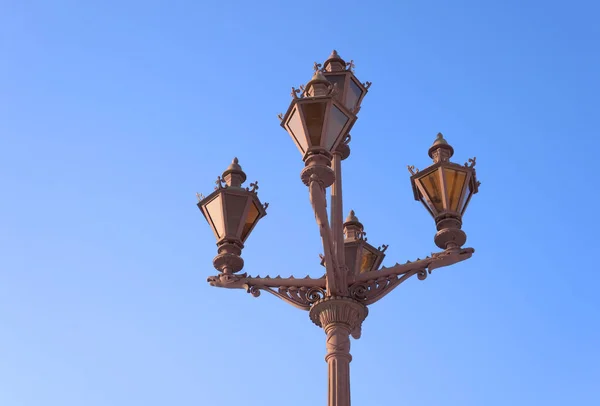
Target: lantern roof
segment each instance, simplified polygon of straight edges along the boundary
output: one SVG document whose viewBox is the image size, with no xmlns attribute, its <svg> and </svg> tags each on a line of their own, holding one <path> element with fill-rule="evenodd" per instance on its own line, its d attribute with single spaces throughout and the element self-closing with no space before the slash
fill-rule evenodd
<svg viewBox="0 0 600 406">
<path fill-rule="evenodd" d="M 435 152 L 439 150 L 443 150 L 448 151 L 444 155 L 449 159 L 454 154 L 454 150 L 452 146 L 444 139 L 443 134 L 439 132 L 433 144 L 429 149 L 428 154 L 432 159 L 436 160 Z M 440 155 L 442 154 L 437 154 Z"/>
<path fill-rule="evenodd" d="M 328 59 L 324 62 L 323 67 L 326 71 L 341 71 L 345 70 L 346 62 L 339 55 L 336 50 L 333 50 Z"/>
<path fill-rule="evenodd" d="M 223 173 L 222 176 L 228 186 L 235 187 L 241 187 L 241 184 L 246 181 L 246 175 L 242 168 L 239 164 L 239 161 L 237 157 L 235 157 L 232 162 Z"/>
</svg>

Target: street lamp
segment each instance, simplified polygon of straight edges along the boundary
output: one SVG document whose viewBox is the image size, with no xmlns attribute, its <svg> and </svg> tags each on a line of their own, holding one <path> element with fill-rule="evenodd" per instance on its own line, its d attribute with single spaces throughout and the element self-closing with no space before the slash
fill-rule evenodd
<svg viewBox="0 0 600 406">
<path fill-rule="evenodd" d="M 467 238 L 462 228 L 462 217 L 473 194 L 478 192 L 479 182 L 475 179 L 475 157 L 462 166 L 449 161 L 454 151 L 440 133 L 428 152 L 434 163 L 423 171 L 408 166 L 415 199 L 421 201 L 435 220 L 437 229 L 434 241 L 442 250 L 423 259 L 387 267 L 380 267 L 385 255 L 386 245 L 376 248 L 367 242 L 363 226 L 352 210 L 344 223 L 342 212 L 342 180 L 341 161 L 349 157 L 350 130 L 356 121 L 359 108 L 371 83 L 362 84 L 355 76 L 353 62 L 347 63 L 334 51 L 323 65 L 315 63 L 313 77 L 306 85 L 292 91 L 292 101 L 286 113 L 279 115 L 282 127 L 287 131 L 301 152 L 305 167 L 301 173 L 301 179 L 307 186 L 322 240 L 324 252 L 321 263 L 326 269 L 322 278 L 262 277 L 240 273 L 243 267 L 241 255 L 243 244 L 260 219 L 266 215 L 267 204 L 262 204 L 257 195 L 258 183 L 251 183 L 247 189 L 241 186 L 247 178 L 236 158 L 217 181 L 215 191 L 207 197 L 198 194 L 198 205 L 217 238 L 218 255 L 212 261 L 219 274 L 208 278 L 210 286 L 244 289 L 256 298 L 264 290 L 300 309 L 308 311 L 311 320 L 325 331 L 329 382 L 328 406 L 350 406 L 350 336 L 359 339 L 362 324 L 368 313 L 368 305 L 376 302 L 413 275 L 423 281 L 434 269 L 458 263 L 471 257 L 474 252 L 473 248 L 462 248 Z M 330 189 L 331 211 L 327 212 L 326 191 Z"/>
</svg>

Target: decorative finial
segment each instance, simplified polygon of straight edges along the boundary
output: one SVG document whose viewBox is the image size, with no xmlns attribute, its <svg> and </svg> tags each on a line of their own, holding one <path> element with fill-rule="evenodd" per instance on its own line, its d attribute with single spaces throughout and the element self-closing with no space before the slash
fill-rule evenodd
<svg viewBox="0 0 600 406">
<path fill-rule="evenodd" d="M 239 164 L 239 161 L 237 157 L 235 157 L 232 161 L 232 162 L 228 167 L 226 170 L 226 172 L 239 172 L 243 170 Z"/>
<path fill-rule="evenodd" d="M 350 210 L 349 214 L 346 219 L 345 222 L 345 223 L 354 222 L 359 223 L 359 219 L 357 218 L 354 210 Z"/>
<path fill-rule="evenodd" d="M 347 70 L 348 70 L 352 72 L 354 72 L 355 65 L 353 60 L 350 60 L 350 61 L 346 63 Z"/>
<path fill-rule="evenodd" d="M 324 62 L 323 66 L 323 70 L 328 72 L 337 71 L 344 71 L 346 67 L 346 63 L 339 55 L 336 50 L 333 50 L 328 59 Z"/>
<path fill-rule="evenodd" d="M 364 240 L 366 241 L 364 229 L 362 224 L 356 216 L 354 210 L 351 210 L 343 225 L 344 228 L 345 240 L 349 241 Z"/>
<path fill-rule="evenodd" d="M 227 186 L 240 187 L 242 183 L 246 180 L 246 175 L 243 171 L 241 166 L 239 165 L 239 161 L 236 156 L 232 161 L 232 162 L 223 173 L 222 176 L 223 181 L 225 182 Z"/>
<path fill-rule="evenodd" d="M 306 85 L 305 89 L 304 94 L 310 97 L 321 96 L 325 96 L 331 91 L 332 85 L 323 74 L 320 70 L 316 70 L 313 75 L 310 81 Z"/>
<path fill-rule="evenodd" d="M 311 81 L 316 80 L 323 81 L 327 81 L 326 77 L 324 76 L 320 70 L 315 70 L 315 71 L 311 80 Z"/>
<path fill-rule="evenodd" d="M 435 141 L 429 149 L 428 154 L 433 159 L 435 163 L 443 161 L 448 161 L 454 153 L 453 147 L 444 139 L 443 135 L 440 131 L 436 137 Z"/>
<path fill-rule="evenodd" d="M 436 139 L 433 144 L 433 145 L 444 144 L 448 144 L 447 142 L 444 138 L 442 133 L 440 132 L 439 132 L 436 137 Z"/>
</svg>

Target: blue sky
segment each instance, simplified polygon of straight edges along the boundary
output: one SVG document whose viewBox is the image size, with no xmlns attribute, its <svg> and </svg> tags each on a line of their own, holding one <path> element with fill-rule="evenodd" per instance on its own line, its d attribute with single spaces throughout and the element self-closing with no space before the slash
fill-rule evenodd
<svg viewBox="0 0 600 406">
<path fill-rule="evenodd" d="M 352 389 L 354 405 L 592 405 L 600 399 L 600 335 L 597 258 L 597 128 L 600 61 L 598 7 L 594 2 L 512 1 L 243 2 L 239 1 L 6 1 L 0 1 L 0 231 L 0 404 L 10 406 L 231 405 L 326 404 L 325 336 L 304 313 L 266 294 L 257 299 L 241 291 L 211 288 L 206 282 L 216 250 L 212 233 L 196 207 L 195 192 L 211 192 L 214 180 L 236 155 L 251 181 L 260 180 L 259 197 L 270 204 L 269 211 L 248 240 L 243 255 L 250 274 L 319 275 L 320 241 L 305 186 L 300 182 L 301 157 L 276 117 L 289 105 L 290 89 L 310 79 L 313 61 L 323 61 L 334 48 L 356 63 L 356 76 L 373 83 L 352 133 L 352 155 L 344 164 L 345 211 L 354 208 L 373 244 L 390 243 L 384 265 L 422 257 L 435 250 L 433 220 L 412 197 L 407 165 L 428 166 L 427 150 L 440 130 L 454 147 L 457 163 L 477 155 L 477 174 L 483 184 L 463 219 L 469 245 L 477 250 L 471 261 L 435 271 L 426 281 L 410 280 L 372 307 L 360 340 L 352 342 Z"/>
</svg>

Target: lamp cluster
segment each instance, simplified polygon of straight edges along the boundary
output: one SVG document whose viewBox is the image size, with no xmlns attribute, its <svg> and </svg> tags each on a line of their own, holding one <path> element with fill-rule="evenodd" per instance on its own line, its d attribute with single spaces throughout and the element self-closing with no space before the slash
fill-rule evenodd
<svg viewBox="0 0 600 406">
<path fill-rule="evenodd" d="M 308 84 L 292 89 L 292 100 L 285 114 L 280 114 L 281 125 L 289 134 L 301 153 L 305 166 L 301 174 L 302 181 L 307 185 L 316 180 L 322 189 L 333 185 L 337 174 L 332 165 L 332 157 L 337 152 L 343 160 L 349 156 L 349 133 L 357 119 L 362 101 L 371 86 L 371 82 L 361 83 L 354 74 L 354 63 L 343 60 L 335 50 L 323 64 L 314 63 L 314 73 Z M 408 167 L 415 199 L 421 201 L 436 222 L 437 232 L 434 239 L 436 245 L 445 250 L 460 248 L 466 241 L 466 235 L 462 229 L 462 217 L 473 194 L 477 193 L 480 183 L 476 178 L 474 157 L 462 166 L 449 161 L 454 151 L 440 132 L 428 152 L 433 161 L 432 165 L 421 171 L 412 166 Z M 217 240 L 218 254 L 213 261 L 214 267 L 224 274 L 232 274 L 240 271 L 243 267 L 241 252 L 249 235 L 260 219 L 266 215 L 267 204 L 262 204 L 257 195 L 258 183 L 251 183 L 249 187 L 241 187 L 247 178 L 236 158 L 217 181 L 215 191 L 206 197 L 199 197 L 198 206 L 212 229 Z M 375 248 L 367 242 L 363 227 L 352 210 L 343 225 L 343 253 L 350 275 L 376 271 L 384 259 L 386 246 Z M 324 257 L 320 264 L 327 265 Z"/>
</svg>

